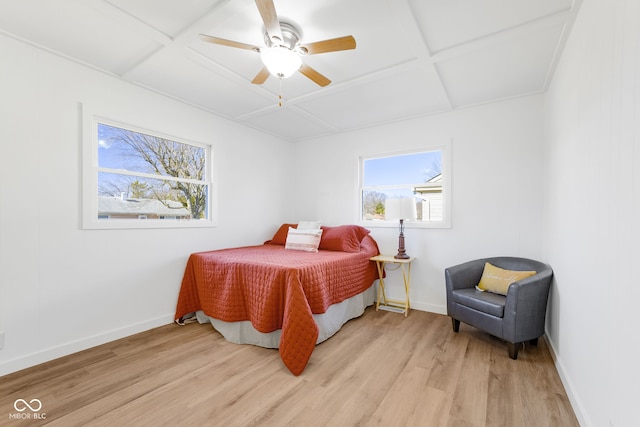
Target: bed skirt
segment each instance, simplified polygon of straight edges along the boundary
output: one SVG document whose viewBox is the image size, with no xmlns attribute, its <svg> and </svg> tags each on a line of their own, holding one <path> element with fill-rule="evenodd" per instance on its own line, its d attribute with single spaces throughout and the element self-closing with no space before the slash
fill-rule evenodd
<svg viewBox="0 0 640 427">
<path fill-rule="evenodd" d="M 348 299 L 329 307 L 324 314 L 314 314 L 313 317 L 319 328 L 319 333 L 316 344 L 323 342 L 335 334 L 346 322 L 363 314 L 366 307 L 373 305 L 375 298 L 375 284 L 365 291 Z M 199 323 L 211 323 L 216 330 L 228 341 L 238 344 L 250 344 L 267 348 L 279 348 L 281 330 L 277 330 L 270 333 L 263 333 L 256 330 L 249 321 L 227 322 L 207 316 L 203 311 L 197 311 L 196 315 Z"/>
</svg>

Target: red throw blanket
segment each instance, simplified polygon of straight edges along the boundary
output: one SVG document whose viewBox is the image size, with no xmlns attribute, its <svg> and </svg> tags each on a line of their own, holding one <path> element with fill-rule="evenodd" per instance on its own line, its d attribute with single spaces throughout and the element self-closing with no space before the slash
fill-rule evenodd
<svg viewBox="0 0 640 427">
<path fill-rule="evenodd" d="M 262 245 L 195 253 L 190 256 L 184 273 L 175 316 L 176 320 L 189 313 L 201 310 L 210 317 L 229 322 L 249 320 L 257 331 L 268 333 L 282 328 L 279 350 L 283 362 L 294 375 L 298 375 L 304 370 L 315 346 L 319 331 L 312 315 L 324 313 L 331 306 L 366 290 L 378 276 L 375 263 L 368 260 L 380 252 L 374 239 L 367 235 L 362 241 L 360 252 L 352 253 L 323 250 L 313 253 L 285 249 L 280 245 Z"/>
</svg>

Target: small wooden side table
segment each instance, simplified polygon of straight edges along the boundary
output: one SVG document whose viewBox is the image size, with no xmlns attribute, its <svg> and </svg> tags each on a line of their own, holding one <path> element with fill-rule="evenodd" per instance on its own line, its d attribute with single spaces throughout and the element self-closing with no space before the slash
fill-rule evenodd
<svg viewBox="0 0 640 427">
<path fill-rule="evenodd" d="M 376 262 L 379 275 L 379 286 L 377 295 L 376 312 L 381 308 L 402 313 L 407 317 L 410 307 L 410 301 L 411 265 L 415 258 L 402 259 L 398 259 L 393 256 L 385 255 L 378 255 L 369 259 Z M 401 268 L 405 294 L 405 301 L 393 300 L 386 297 L 384 278 L 385 263 L 397 264 Z"/>
</svg>

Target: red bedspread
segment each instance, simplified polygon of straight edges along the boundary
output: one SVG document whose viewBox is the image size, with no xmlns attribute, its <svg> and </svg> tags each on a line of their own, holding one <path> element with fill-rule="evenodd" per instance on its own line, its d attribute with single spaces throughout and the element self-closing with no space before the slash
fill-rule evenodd
<svg viewBox="0 0 640 427">
<path fill-rule="evenodd" d="M 378 276 L 375 263 L 368 260 L 380 252 L 374 239 L 367 235 L 362 241 L 360 252 L 356 253 L 323 250 L 313 253 L 285 249 L 280 245 L 262 245 L 195 253 L 190 256 L 184 273 L 175 316 L 176 320 L 189 313 L 201 310 L 208 316 L 229 322 L 249 320 L 257 331 L 268 333 L 282 328 L 279 350 L 283 362 L 294 375 L 298 375 L 304 370 L 315 346 L 319 331 L 312 315 L 324 313 L 329 307 L 366 290 Z"/>
</svg>

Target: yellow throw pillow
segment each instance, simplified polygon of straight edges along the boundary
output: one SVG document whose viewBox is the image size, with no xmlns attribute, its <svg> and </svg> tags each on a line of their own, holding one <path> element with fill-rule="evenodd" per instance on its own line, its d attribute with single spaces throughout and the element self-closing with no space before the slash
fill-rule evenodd
<svg viewBox="0 0 640 427">
<path fill-rule="evenodd" d="M 482 277 L 476 288 L 482 291 L 487 291 L 507 296 L 508 287 L 513 283 L 534 275 L 537 271 L 515 271 L 502 269 L 487 262 L 486 261 Z"/>
</svg>

